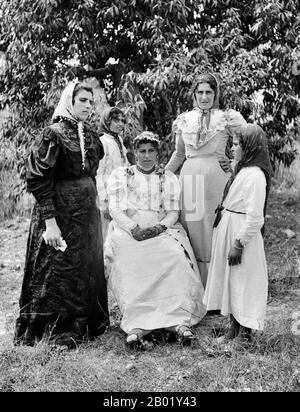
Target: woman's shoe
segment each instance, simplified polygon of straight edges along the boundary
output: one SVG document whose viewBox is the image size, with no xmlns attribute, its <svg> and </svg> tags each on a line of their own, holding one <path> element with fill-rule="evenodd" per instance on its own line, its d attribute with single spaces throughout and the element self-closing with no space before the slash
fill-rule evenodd
<svg viewBox="0 0 300 412">
<path fill-rule="evenodd" d="M 136 328 L 136 329 L 131 330 L 127 336 L 126 341 L 127 346 L 132 349 L 141 350 L 145 350 L 147 349 L 147 345 L 143 338 L 149 332 L 143 329 Z"/>
<path fill-rule="evenodd" d="M 249 328 L 242 326 L 241 325 L 239 333 L 238 338 L 240 342 L 246 344 L 244 345 L 248 345 L 253 343 L 252 330 Z"/>
<path fill-rule="evenodd" d="M 79 339 L 78 335 L 72 332 L 66 332 L 59 335 L 54 336 L 51 340 L 52 343 L 59 346 L 65 346 L 69 349 L 74 349 L 76 348 L 78 344 L 79 344 L 83 342 Z"/>
<path fill-rule="evenodd" d="M 184 346 L 190 346 L 192 342 L 193 341 L 197 338 L 196 337 L 192 331 L 188 326 L 184 325 L 179 325 L 175 328 L 177 339 L 181 345 L 182 344 Z"/>
<path fill-rule="evenodd" d="M 217 336 L 215 341 L 219 344 L 227 343 L 234 339 L 238 336 L 240 329 L 240 325 L 237 321 L 233 316 L 234 315 L 230 315 L 230 327 L 228 331 L 226 333 L 221 336 Z"/>
<path fill-rule="evenodd" d="M 230 328 L 226 334 L 226 339 L 229 340 L 235 339 L 238 335 L 240 330 L 241 325 L 239 323 L 234 317 L 233 315 L 230 315 Z"/>
</svg>

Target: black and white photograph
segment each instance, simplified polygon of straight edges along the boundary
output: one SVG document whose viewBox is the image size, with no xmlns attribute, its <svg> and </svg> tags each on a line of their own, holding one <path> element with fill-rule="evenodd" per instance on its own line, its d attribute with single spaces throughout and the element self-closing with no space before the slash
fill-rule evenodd
<svg viewBox="0 0 300 412">
<path fill-rule="evenodd" d="M 201 393 L 228 392 L 300 392 L 300 3 L 296 0 L 1 0 L 0 5 L 0 392 L 90 393 L 97 408 L 196 408 L 203 404 Z"/>
</svg>

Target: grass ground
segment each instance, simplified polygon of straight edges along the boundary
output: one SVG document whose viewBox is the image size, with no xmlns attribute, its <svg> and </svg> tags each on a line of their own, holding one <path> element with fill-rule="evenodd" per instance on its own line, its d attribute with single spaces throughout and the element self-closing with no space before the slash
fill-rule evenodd
<svg viewBox="0 0 300 412">
<path fill-rule="evenodd" d="M 254 344 L 249 348 L 221 345 L 217 343 L 212 330 L 227 327 L 227 319 L 217 316 L 204 318 L 196 329 L 198 339 L 191 348 L 183 348 L 177 342 L 169 343 L 162 341 L 150 351 L 136 352 L 125 347 L 123 334 L 119 328 L 120 314 L 110 295 L 111 326 L 107 333 L 93 342 L 82 345 L 71 351 L 49 345 L 47 342 L 41 342 L 34 347 L 13 347 L 12 342 L 14 324 L 17 314 L 29 221 L 25 216 L 0 222 L 0 391 L 6 392 L 65 391 L 72 392 L 99 391 L 124 392 L 141 391 L 176 391 L 217 392 L 288 391 L 297 392 L 300 388 L 300 262 L 300 216 L 299 203 L 295 197 L 289 197 L 280 191 L 272 191 L 269 202 L 265 242 L 269 273 L 269 295 L 266 328 L 263 334 L 256 332 Z M 286 229 L 293 231 L 295 235 L 287 234 Z"/>
</svg>

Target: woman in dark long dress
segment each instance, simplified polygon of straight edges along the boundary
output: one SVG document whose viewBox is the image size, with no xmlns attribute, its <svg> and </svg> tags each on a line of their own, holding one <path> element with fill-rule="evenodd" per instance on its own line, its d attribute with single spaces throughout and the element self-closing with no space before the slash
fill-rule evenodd
<svg viewBox="0 0 300 412">
<path fill-rule="evenodd" d="M 53 124 L 45 128 L 30 154 L 27 176 L 28 186 L 36 201 L 32 214 L 27 247 L 24 276 L 20 300 L 20 315 L 16 322 L 15 342 L 31 345 L 46 334 L 57 343 L 71 347 L 87 338 L 91 339 L 104 332 L 109 323 L 107 303 L 107 292 L 104 274 L 100 213 L 96 203 L 97 194 L 95 178 L 99 162 L 104 153 L 102 145 L 97 135 L 83 123 L 91 111 L 93 94 L 92 89 L 81 83 L 72 82 L 65 88 L 53 116 Z M 67 246 L 63 252 L 63 239 Z"/>
</svg>

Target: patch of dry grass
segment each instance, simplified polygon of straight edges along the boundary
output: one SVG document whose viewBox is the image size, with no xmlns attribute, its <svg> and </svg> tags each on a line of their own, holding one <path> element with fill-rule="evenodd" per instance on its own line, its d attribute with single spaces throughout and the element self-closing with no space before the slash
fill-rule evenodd
<svg viewBox="0 0 300 412">
<path fill-rule="evenodd" d="M 33 204 L 33 198 L 27 193 L 23 193 L 17 203 L 13 195 L 14 189 L 16 185 L 21 183 L 19 179 L 16 171 L 10 170 L 2 170 L 0 173 L 0 221 L 13 218 L 15 216 L 29 216 L 31 208 Z"/>
<path fill-rule="evenodd" d="M 300 199 L 300 142 L 295 141 L 294 144 L 298 154 L 297 154 L 295 159 L 289 168 L 285 167 L 281 164 L 278 165 L 276 169 L 274 178 L 274 182 L 277 188 L 278 192 L 283 193 L 287 196 L 291 196 L 297 198 L 295 199 Z"/>
<path fill-rule="evenodd" d="M 70 351 L 51 346 L 46 342 L 40 342 L 34 347 L 8 347 L 2 352 L 0 362 L 0 390 L 5 391 L 80 392 L 131 392 L 140 391 L 167 392 L 171 391 L 188 392 L 224 392 L 275 392 L 296 391 L 300 389 L 299 341 L 290 333 L 286 319 L 269 326 L 264 335 L 257 335 L 254 344 L 248 348 L 218 344 L 208 334 L 204 339 L 201 326 L 197 329 L 200 338 L 193 348 L 182 348 L 177 343 L 157 345 L 150 352 L 135 352 L 125 347 L 122 335 L 115 331 L 111 331 L 92 343 L 79 346 L 76 350 Z"/>
</svg>

